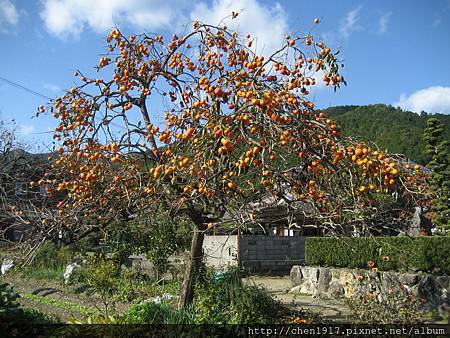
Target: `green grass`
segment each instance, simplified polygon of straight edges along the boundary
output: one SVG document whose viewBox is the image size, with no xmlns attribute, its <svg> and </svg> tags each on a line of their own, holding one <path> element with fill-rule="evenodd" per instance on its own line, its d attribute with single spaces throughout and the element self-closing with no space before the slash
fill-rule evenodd
<svg viewBox="0 0 450 338">
<path fill-rule="evenodd" d="M 61 321 L 59 317 L 52 315 L 50 315 L 38 310 L 30 308 L 22 308 L 24 318 L 30 322 L 31 322 L 35 324 L 49 324 L 61 323 Z"/>
<path fill-rule="evenodd" d="M 18 270 L 19 276 L 39 280 L 48 280 L 62 282 L 63 280 L 64 266 L 58 267 L 28 267 Z"/>
<path fill-rule="evenodd" d="M 76 312 L 84 316 L 90 316 L 98 312 L 95 308 L 68 301 L 61 300 L 53 298 L 36 295 L 28 293 L 24 293 L 20 295 L 25 299 L 30 300 L 38 303 L 47 305 L 65 310 Z"/>
</svg>

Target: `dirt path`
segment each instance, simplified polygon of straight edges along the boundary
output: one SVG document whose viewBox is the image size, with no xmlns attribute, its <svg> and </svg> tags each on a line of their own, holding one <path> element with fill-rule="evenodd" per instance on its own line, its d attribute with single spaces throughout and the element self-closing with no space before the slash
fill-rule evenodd
<svg viewBox="0 0 450 338">
<path fill-rule="evenodd" d="M 242 280 L 247 284 L 266 288 L 272 296 L 280 301 L 284 304 L 293 308 L 300 309 L 301 308 L 319 313 L 323 318 L 335 321 L 350 322 L 351 320 L 350 310 L 345 302 L 333 299 L 313 298 L 312 296 L 289 293 L 292 286 L 291 282 L 288 276 L 284 277 L 257 277 L 253 276 Z"/>
<path fill-rule="evenodd" d="M 89 296 L 81 293 L 79 294 L 72 293 L 67 287 L 57 282 L 45 280 L 26 279 L 15 275 L 9 274 L 2 276 L 2 280 L 12 285 L 18 293 L 22 295 L 20 302 L 23 307 L 36 309 L 58 318 L 64 322 L 75 318 L 83 320 L 89 316 L 89 313 L 96 312 L 96 307 L 103 308 L 102 301 L 98 298 Z M 121 312 L 131 304 L 120 303 L 116 303 L 116 311 Z"/>
<path fill-rule="evenodd" d="M 69 288 L 55 281 L 27 279 L 11 274 L 2 277 L 3 281 L 7 282 L 14 286 L 17 291 L 24 296 L 20 301 L 23 307 L 38 309 L 44 312 L 60 319 L 65 322 L 74 318 L 81 319 L 86 319 L 89 313 L 96 310 L 95 306 L 102 308 L 102 304 L 100 299 L 82 294 L 76 294 Z M 244 283 L 251 285 L 255 285 L 267 289 L 270 294 L 284 304 L 295 309 L 303 309 L 312 311 L 318 313 L 325 319 L 336 321 L 350 322 L 350 310 L 344 302 L 337 300 L 317 298 L 305 295 L 288 293 L 292 286 L 289 277 L 258 277 L 254 276 L 243 279 Z M 120 303 L 116 305 L 116 311 L 121 312 L 131 304 Z"/>
</svg>

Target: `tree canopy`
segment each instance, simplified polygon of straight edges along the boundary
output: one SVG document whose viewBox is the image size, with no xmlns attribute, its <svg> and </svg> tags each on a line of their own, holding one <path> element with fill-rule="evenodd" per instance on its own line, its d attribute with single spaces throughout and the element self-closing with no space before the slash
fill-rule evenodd
<svg viewBox="0 0 450 338">
<path fill-rule="evenodd" d="M 378 145 L 381 149 L 386 150 L 391 153 L 403 154 L 411 161 L 425 165 L 430 160 L 430 156 L 425 152 L 425 144 L 422 135 L 426 127 L 427 120 L 431 115 L 425 113 L 419 114 L 402 110 L 394 107 L 382 104 L 359 106 L 342 106 L 330 107 L 325 110 L 339 125 L 342 129 L 343 134 L 346 136 L 358 137 L 368 142 L 373 142 Z M 443 136 L 447 139 L 450 139 L 450 115 L 436 114 L 433 116 L 439 119 L 445 127 Z M 448 149 L 450 153 L 450 145 Z"/>
<path fill-rule="evenodd" d="M 438 119 L 433 117 L 427 120 L 427 127 L 424 132 L 423 137 L 426 144 L 426 152 L 431 158 L 430 162 L 426 166 L 432 170 L 430 182 L 430 189 L 435 195 L 432 204 L 433 220 L 439 230 L 444 234 L 450 232 L 450 154 L 448 150 L 449 144 L 449 140 L 444 138 L 444 126 Z"/>
<path fill-rule="evenodd" d="M 54 137 L 61 142 L 59 154 L 45 180 L 54 190 L 67 193 L 67 198 L 58 205 L 59 210 L 46 230 L 48 235 L 60 230 L 81 236 L 95 227 L 101 227 L 116 219 L 125 220 L 137 210 L 160 204 L 175 214 L 184 214 L 191 218 L 197 229 L 193 237 L 190 266 L 187 270 L 190 277 L 198 270 L 204 230 L 220 221 L 226 211 L 237 225 L 245 224 L 253 214 L 244 215 L 239 212 L 251 202 L 266 194 L 294 208 L 307 202 L 313 207 L 321 224 L 334 234 L 350 229 L 367 233 L 371 228 L 397 226 L 403 221 L 393 203 L 399 202 L 407 213 L 420 192 L 422 175 L 417 168 L 411 168 L 372 145 L 343 137 L 336 123 L 323 112 L 316 111 L 308 95 L 319 73 L 325 85 L 337 89 L 346 81 L 339 73 L 340 63 L 335 52 L 309 35 L 297 37 L 286 35 L 279 50 L 265 56 L 256 54 L 253 48 L 254 36 L 242 36 L 223 25 L 215 26 L 194 21 L 192 29 L 181 36 L 175 34 L 170 38 L 145 34 L 125 36 L 116 28 L 107 36 L 108 53 L 100 58 L 97 77 L 88 77 L 76 71 L 81 83 L 40 111 L 47 111 L 59 120 Z M 192 291 L 192 278 L 183 288 Z"/>
</svg>

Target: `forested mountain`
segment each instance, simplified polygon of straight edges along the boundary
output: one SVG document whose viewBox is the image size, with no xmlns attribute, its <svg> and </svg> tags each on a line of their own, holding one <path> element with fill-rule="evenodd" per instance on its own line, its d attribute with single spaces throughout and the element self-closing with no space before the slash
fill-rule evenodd
<svg viewBox="0 0 450 338">
<path fill-rule="evenodd" d="M 357 137 L 367 141 L 375 142 L 382 150 L 387 150 L 392 153 L 399 153 L 404 154 L 411 160 L 423 164 L 428 163 L 428 158 L 424 151 L 424 143 L 422 139 L 422 135 L 425 128 L 427 119 L 431 117 L 436 117 L 444 124 L 446 138 L 450 140 L 450 115 L 436 114 L 431 115 L 424 112 L 418 114 L 402 110 L 389 105 L 379 104 L 374 105 L 356 106 L 355 105 L 330 107 L 324 110 L 340 125 L 344 135 Z"/>
</svg>

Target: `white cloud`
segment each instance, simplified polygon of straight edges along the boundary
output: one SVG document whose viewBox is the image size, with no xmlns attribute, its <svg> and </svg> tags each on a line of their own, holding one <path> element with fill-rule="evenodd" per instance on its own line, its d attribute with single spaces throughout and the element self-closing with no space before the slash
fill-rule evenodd
<svg viewBox="0 0 450 338">
<path fill-rule="evenodd" d="M 183 0 L 168 1 L 156 0 L 55 0 L 43 0 L 43 8 L 40 15 L 43 20 L 48 31 L 55 35 L 64 37 L 71 36 L 78 37 L 84 29 L 90 28 L 99 33 L 103 33 L 111 29 L 116 25 L 126 25 L 137 29 L 146 30 L 152 30 L 171 26 L 179 20 L 181 13 L 181 7 L 187 1 Z"/>
<path fill-rule="evenodd" d="M 284 34 L 288 32 L 287 16 L 284 10 L 280 4 L 276 2 L 269 5 L 264 5 L 255 0 L 214 0 L 211 6 L 204 2 L 198 3 L 194 8 L 190 15 L 191 20 L 197 20 L 214 24 L 219 24 L 224 18 L 228 17 L 224 22 L 231 29 L 236 31 L 241 34 L 249 34 L 256 39 L 255 44 L 258 53 L 262 53 L 266 55 L 280 47 L 283 40 Z M 239 16 L 233 20 L 230 17 L 232 11 L 239 12 Z"/>
<path fill-rule="evenodd" d="M 339 32 L 341 36 L 345 39 L 349 38 L 352 32 L 360 28 L 357 24 L 357 23 L 359 19 L 359 13 L 362 7 L 363 6 L 359 6 L 349 12 L 348 12 L 344 19 L 342 20 L 339 28 Z"/>
<path fill-rule="evenodd" d="M 441 18 L 437 16 L 435 16 L 434 20 L 433 18 L 432 27 L 435 28 L 436 28 L 440 26 L 442 22 Z"/>
<path fill-rule="evenodd" d="M 257 0 L 218 0 L 195 2 L 183 0 L 164 1 L 160 0 L 42 0 L 42 8 L 40 15 L 48 31 L 59 37 L 78 37 L 86 28 L 102 34 L 117 25 L 121 28 L 125 26 L 139 30 L 150 31 L 161 29 L 183 29 L 184 25 L 188 23 L 188 19 L 201 21 L 213 24 L 217 24 L 226 17 L 230 17 L 232 11 L 241 12 L 236 20 L 226 19 L 225 21 L 228 27 L 243 34 L 249 33 L 256 38 L 255 44 L 259 52 L 264 49 L 264 55 L 280 46 L 283 36 L 288 30 L 287 17 L 285 11 L 278 2 L 263 4 Z"/>
<path fill-rule="evenodd" d="M 4 31 L 7 27 L 11 26 L 15 26 L 18 22 L 19 18 L 19 14 L 14 4 L 14 3 L 9 0 L 0 0 L 0 31 Z"/>
<path fill-rule="evenodd" d="M 409 96 L 404 95 L 406 94 L 401 94 L 399 101 L 393 105 L 398 106 L 403 109 L 413 111 L 417 113 L 424 111 L 430 113 L 437 113 L 450 114 L 450 87 L 437 86 L 433 86 L 415 92 Z"/>
<path fill-rule="evenodd" d="M 61 87 L 60 87 L 57 85 L 49 83 L 46 83 L 42 86 L 47 90 L 48 90 L 53 93 L 58 93 L 62 91 Z"/>
<path fill-rule="evenodd" d="M 28 135 L 34 132 L 35 130 L 35 129 L 34 125 L 24 124 L 20 124 L 22 125 L 19 125 L 17 130 L 19 134 L 26 135 Z"/>
<path fill-rule="evenodd" d="M 392 12 L 386 12 L 388 13 L 384 13 L 380 16 L 378 24 L 379 24 L 379 31 L 382 35 L 383 34 L 387 33 L 389 21 L 392 14 Z"/>
</svg>

